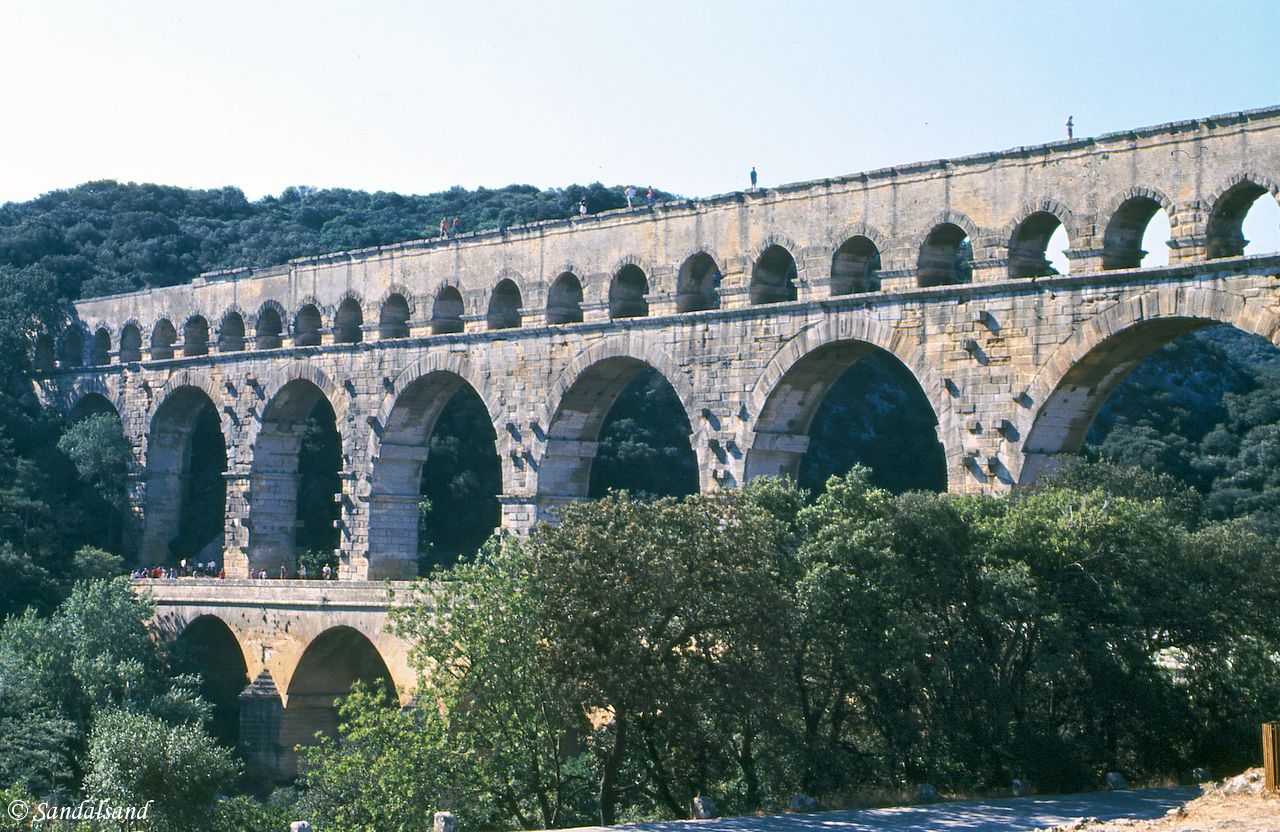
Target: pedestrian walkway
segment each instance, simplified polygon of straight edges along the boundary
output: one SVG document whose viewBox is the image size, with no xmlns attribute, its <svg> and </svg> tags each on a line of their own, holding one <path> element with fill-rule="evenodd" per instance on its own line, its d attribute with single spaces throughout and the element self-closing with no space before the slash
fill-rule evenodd
<svg viewBox="0 0 1280 832">
<path fill-rule="evenodd" d="M 986 800 L 974 800 L 890 808 L 727 818 L 697 821 L 693 820 L 638 824 L 613 828 L 636 832 L 1031 832 L 1086 817 L 1108 820 L 1123 818 L 1152 819 L 1199 796 L 1200 788 L 1184 787 Z"/>
</svg>

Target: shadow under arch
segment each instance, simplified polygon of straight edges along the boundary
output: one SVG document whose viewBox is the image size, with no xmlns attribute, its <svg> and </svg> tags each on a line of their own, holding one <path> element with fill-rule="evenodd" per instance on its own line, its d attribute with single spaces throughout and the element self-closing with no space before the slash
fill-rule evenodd
<svg viewBox="0 0 1280 832">
<path fill-rule="evenodd" d="M 296 746 L 314 743 L 316 733 L 333 737 L 338 727 L 337 699 L 348 694 L 355 683 L 361 682 L 387 695 L 391 702 L 399 704 L 393 677 L 386 662 L 370 639 L 354 627 L 339 625 L 323 631 L 307 645 L 289 679 L 285 704 L 280 727 L 279 745 L 282 750 L 282 773 L 289 778 L 296 773 Z"/>
<path fill-rule="evenodd" d="M 497 455 L 496 436 L 487 407 L 479 392 L 461 374 L 436 368 L 397 388 L 393 405 L 378 421 L 381 426 L 373 452 L 371 487 L 369 499 L 368 576 L 371 580 L 418 577 L 422 545 L 419 513 L 424 493 L 440 494 L 436 486 L 447 489 L 456 475 L 497 484 L 493 494 L 486 494 L 485 506 L 474 507 L 478 524 L 487 516 L 493 520 L 488 529 L 471 529 L 479 535 L 465 534 L 464 549 L 470 548 L 470 537 L 477 536 L 481 542 L 502 520 L 498 496 L 502 489 L 501 463 Z M 450 435 L 463 449 L 433 444 L 442 417 Z M 449 461 L 456 462 L 477 461 L 484 470 L 456 472 L 447 469 Z M 467 439 L 482 448 L 480 460 L 469 460 L 465 452 Z M 426 529 L 429 541 L 447 549 L 433 527 Z M 433 516 L 448 507 L 435 505 L 448 497 L 432 499 Z M 455 430 L 452 421 L 463 421 L 470 431 Z M 455 518 L 443 518 L 439 524 L 447 529 Z M 465 552 L 440 552 L 441 556 L 455 556 Z"/>
<path fill-rule="evenodd" d="M 1123 301 L 1100 314 L 1098 325 L 1080 329 L 1051 355 L 1022 398 L 1032 406 L 1017 426 L 1023 437 L 1021 466 L 1016 479 L 1018 485 L 1026 485 L 1056 468 L 1061 455 L 1075 453 L 1082 447 L 1096 416 L 1116 388 L 1141 361 L 1176 338 L 1221 323 L 1276 344 L 1280 339 L 1280 316 L 1238 295 L 1207 289 L 1184 291 L 1160 289 Z"/>
<path fill-rule="evenodd" d="M 757 387 L 758 403 L 744 469 L 746 480 L 762 476 L 783 476 L 799 480 L 804 459 L 812 446 L 811 433 L 816 418 L 833 390 L 856 365 L 863 368 L 872 363 L 885 382 L 901 387 L 907 393 L 907 406 L 926 410 L 927 446 L 916 450 L 912 465 L 927 469 L 929 475 L 927 488 L 946 491 L 948 474 L 947 453 L 938 431 L 939 413 L 916 372 L 893 352 L 867 341 L 845 338 L 821 343 L 797 356 L 787 366 L 764 373 Z"/>
<path fill-rule="evenodd" d="M 569 366 L 552 392 L 547 411 L 546 445 L 537 469 L 537 504 L 540 519 L 550 519 L 557 506 L 587 498 L 590 494 L 592 466 L 596 458 L 601 430 L 612 408 L 626 388 L 644 374 L 654 372 L 660 375 L 675 393 L 691 426 L 695 424 L 692 387 L 684 373 L 671 359 L 655 349 L 631 349 L 623 342 L 601 342 L 583 353 Z M 697 453 L 690 435 L 690 452 Z"/>
<path fill-rule="evenodd" d="M 212 735 L 224 746 L 237 747 L 240 737 L 240 695 L 249 684 L 247 664 L 242 647 L 230 627 L 220 618 L 210 613 L 195 618 L 184 627 L 173 646 L 174 667 L 181 672 L 199 673 L 201 677 L 200 693 L 213 706 Z"/>
<path fill-rule="evenodd" d="M 172 388 L 154 411 L 147 434 L 145 473 L 145 525 L 140 554 L 143 563 L 174 563 L 183 558 L 202 561 L 222 560 L 225 518 L 227 445 L 222 423 L 214 401 L 202 387 L 190 383 Z"/>
</svg>

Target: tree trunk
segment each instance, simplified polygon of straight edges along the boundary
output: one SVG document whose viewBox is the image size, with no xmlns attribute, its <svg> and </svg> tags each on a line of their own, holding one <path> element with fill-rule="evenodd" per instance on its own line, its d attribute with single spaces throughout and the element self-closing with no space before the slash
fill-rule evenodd
<svg viewBox="0 0 1280 832">
<path fill-rule="evenodd" d="M 617 780 L 625 748 L 628 725 L 625 710 L 619 710 L 614 717 L 614 743 L 604 762 L 599 783 L 599 818 L 601 826 L 610 826 L 616 824 L 617 792 Z"/>
</svg>

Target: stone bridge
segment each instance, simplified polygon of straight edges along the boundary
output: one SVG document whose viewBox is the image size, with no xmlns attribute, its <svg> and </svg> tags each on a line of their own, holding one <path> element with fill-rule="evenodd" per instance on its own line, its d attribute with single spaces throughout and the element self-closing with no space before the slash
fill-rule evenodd
<svg viewBox="0 0 1280 832">
<path fill-rule="evenodd" d="M 419 482 L 435 420 L 452 396 L 469 387 L 487 408 L 502 469 L 502 526 L 521 532 L 565 502 L 585 497 L 600 427 L 617 396 L 637 374 L 655 369 L 671 386 L 687 414 L 703 489 L 734 487 L 758 475 L 796 473 L 815 412 L 836 378 L 866 355 L 880 355 L 908 372 L 932 409 L 952 492 L 999 491 L 1031 480 L 1061 453 L 1078 450 L 1098 409 L 1130 368 L 1155 349 L 1194 329 L 1223 322 L 1280 344 L 1280 253 L 1244 256 L 1243 217 L 1255 201 L 1280 195 L 1280 107 L 696 200 L 296 260 L 280 267 L 206 274 L 185 285 L 78 301 L 71 326 L 37 341 L 34 357 L 40 394 L 72 414 L 107 407 L 119 414 L 134 453 L 131 492 L 135 541 L 144 562 L 164 561 L 180 523 L 197 417 L 215 421 L 225 447 L 225 507 L 220 545 L 229 578 L 293 562 L 297 524 L 298 453 L 306 420 L 320 403 L 330 408 L 341 443 L 340 575 L 353 582 L 416 576 Z M 161 613 L 180 623 L 212 615 L 239 637 L 309 603 L 317 621 L 340 620 L 322 586 L 228 582 L 165 591 Z M 301 641 L 258 656 L 257 647 L 244 650 L 250 678 L 265 668 L 285 701 Z M 1142 268 L 1144 230 L 1159 211 L 1170 221 L 1169 266 Z M 397 653 L 372 630 L 355 627 L 380 652 L 393 683 L 405 675 Z M 1048 240 L 1064 230 L 1070 271 L 1058 275 L 1049 264 Z M 328 627 L 307 625 L 289 638 L 322 638 Z"/>
</svg>

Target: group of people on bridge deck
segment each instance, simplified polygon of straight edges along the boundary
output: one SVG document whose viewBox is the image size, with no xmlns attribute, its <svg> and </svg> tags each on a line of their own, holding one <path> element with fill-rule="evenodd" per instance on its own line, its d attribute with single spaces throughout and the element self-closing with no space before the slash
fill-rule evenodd
<svg viewBox="0 0 1280 832">
<path fill-rule="evenodd" d="M 439 228 L 439 236 L 443 239 L 447 239 L 458 236 L 463 231 L 459 217 L 454 217 L 451 222 L 448 218 L 441 218 Z"/>
<path fill-rule="evenodd" d="M 185 577 L 210 577 L 225 578 L 225 569 L 219 568 L 218 564 L 213 561 L 190 564 L 185 559 L 180 562 L 179 566 L 154 566 L 150 568 L 137 568 L 131 574 L 131 578 L 138 579 L 148 578 L 155 579 L 173 579 Z"/>
</svg>

